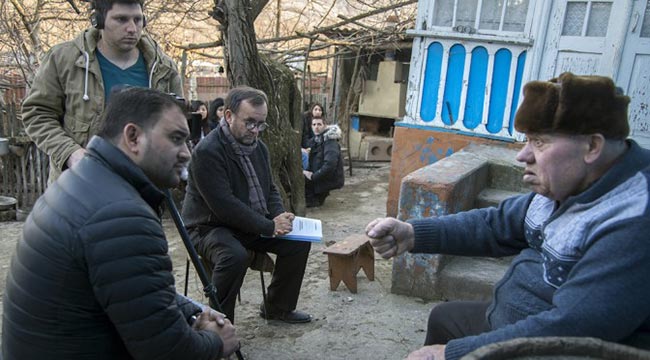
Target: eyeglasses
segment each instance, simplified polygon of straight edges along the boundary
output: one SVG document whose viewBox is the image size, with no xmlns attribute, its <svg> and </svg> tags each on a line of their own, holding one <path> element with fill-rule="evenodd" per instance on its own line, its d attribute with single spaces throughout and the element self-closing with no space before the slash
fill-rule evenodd
<svg viewBox="0 0 650 360">
<path fill-rule="evenodd" d="M 257 128 L 258 131 L 261 132 L 267 129 L 269 125 L 265 122 L 259 122 L 261 123 L 253 122 L 246 122 L 245 126 L 247 130 L 251 131 L 256 128 Z"/>
</svg>

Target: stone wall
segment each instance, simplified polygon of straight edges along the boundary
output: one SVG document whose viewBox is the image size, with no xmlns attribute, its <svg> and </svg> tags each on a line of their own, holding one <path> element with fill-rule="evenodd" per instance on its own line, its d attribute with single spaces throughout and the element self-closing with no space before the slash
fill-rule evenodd
<svg viewBox="0 0 650 360">
<path fill-rule="evenodd" d="M 435 163 L 424 167 L 406 176 L 402 183 L 399 201 L 398 218 L 402 220 L 446 215 L 477 208 L 482 193 L 487 189 L 498 188 L 506 196 L 526 191 L 521 183 L 522 165 L 515 161 L 516 151 L 504 146 L 474 144 Z M 407 253 L 393 259 L 392 292 L 434 300 L 462 299 L 471 300 L 487 300 L 491 295 L 491 288 L 502 275 L 510 260 L 501 261 L 481 258 L 464 258 L 435 254 L 413 254 Z"/>
</svg>

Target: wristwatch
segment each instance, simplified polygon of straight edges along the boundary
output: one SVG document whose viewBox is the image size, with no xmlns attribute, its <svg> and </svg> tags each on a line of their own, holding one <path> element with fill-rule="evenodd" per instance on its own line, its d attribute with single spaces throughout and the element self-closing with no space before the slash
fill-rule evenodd
<svg viewBox="0 0 650 360">
<path fill-rule="evenodd" d="M 198 318 L 198 314 L 200 314 L 201 313 L 196 313 L 189 317 L 188 322 L 189 325 L 192 326 L 193 326 L 195 322 L 196 322 Z"/>
</svg>

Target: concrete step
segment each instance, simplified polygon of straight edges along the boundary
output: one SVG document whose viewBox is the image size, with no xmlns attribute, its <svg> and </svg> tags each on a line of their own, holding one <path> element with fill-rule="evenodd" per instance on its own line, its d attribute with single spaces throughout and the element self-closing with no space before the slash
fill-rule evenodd
<svg viewBox="0 0 650 360">
<path fill-rule="evenodd" d="M 448 262 L 439 273 L 438 292 L 440 296 L 443 300 L 468 300 L 487 301 L 492 298 L 492 290 L 495 284 L 502 278 L 512 259 L 512 257 L 498 259 L 489 258 L 450 256 L 447 260 Z"/>
<path fill-rule="evenodd" d="M 406 219 L 451 214 L 476 208 L 496 206 L 506 198 L 528 192 L 522 181 L 524 166 L 516 160 L 516 149 L 493 145 L 470 145 L 458 152 L 409 174 L 402 180 L 399 209 L 400 219 Z M 433 300 L 485 300 L 490 299 L 494 285 L 500 280 L 508 267 L 511 259 L 500 260 L 435 254 L 428 255 L 407 253 L 393 261 L 392 292 L 400 294 L 405 294 Z"/>
<path fill-rule="evenodd" d="M 520 195 L 524 193 L 506 190 L 491 188 L 486 188 L 477 195 L 476 201 L 476 208 L 481 208 L 494 206 L 496 207 L 502 201 L 510 197 Z"/>
<path fill-rule="evenodd" d="M 511 257 L 498 259 L 494 258 L 446 256 L 446 264 L 439 273 L 439 294 L 445 300 L 474 300 L 485 301 L 491 299 L 493 286 L 500 280 L 507 269 L 512 259 Z M 476 199 L 476 208 L 496 206 L 502 201 L 513 196 L 521 195 L 523 193 L 513 191 L 491 188 L 486 188 L 479 193 Z"/>
</svg>

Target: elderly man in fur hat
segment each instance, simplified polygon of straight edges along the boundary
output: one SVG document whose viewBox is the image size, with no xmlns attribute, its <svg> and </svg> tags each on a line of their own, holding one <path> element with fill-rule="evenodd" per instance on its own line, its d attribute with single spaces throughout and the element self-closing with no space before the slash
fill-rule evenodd
<svg viewBox="0 0 650 360">
<path fill-rule="evenodd" d="M 457 301 L 438 304 L 430 313 L 425 346 L 409 355 L 409 359 L 456 359 L 484 345 L 521 337 L 593 337 L 643 348 L 650 348 L 650 286 L 646 283 L 650 268 L 650 152 L 628 139 L 627 107 L 630 99 L 617 89 L 611 79 L 598 76 L 581 76 L 565 73 L 554 80 L 529 82 L 524 89 L 524 99 L 515 118 L 515 129 L 526 134 L 527 141 L 516 158 L 525 164 L 523 180 L 534 192 L 502 201 L 498 208 L 486 208 L 435 218 L 415 219 L 404 222 L 391 218 L 377 219 L 368 224 L 366 231 L 376 251 L 386 259 L 409 250 L 413 253 L 442 253 L 458 255 L 499 257 L 517 255 L 503 278 L 495 287 L 492 302 Z"/>
</svg>

